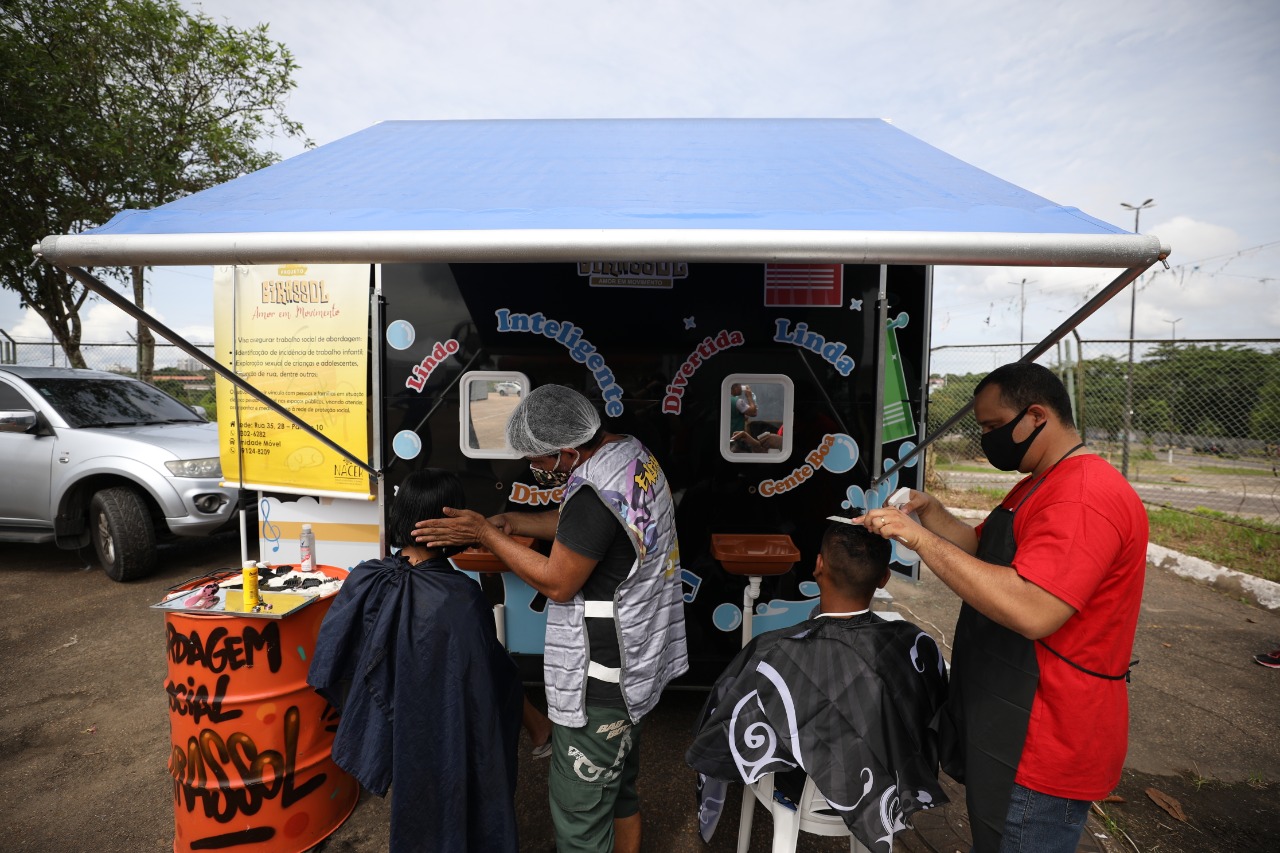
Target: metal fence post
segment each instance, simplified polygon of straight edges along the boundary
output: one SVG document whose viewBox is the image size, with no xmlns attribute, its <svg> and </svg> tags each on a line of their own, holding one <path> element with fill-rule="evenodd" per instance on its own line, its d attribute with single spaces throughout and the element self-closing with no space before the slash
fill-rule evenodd
<svg viewBox="0 0 1280 853">
<path fill-rule="evenodd" d="M 1128 355 L 1126 373 L 1126 387 L 1125 402 L 1123 414 L 1123 425 L 1124 433 L 1122 445 L 1122 451 L 1121 472 L 1125 479 L 1129 479 L 1130 440 L 1132 429 L 1132 396 L 1134 353 L 1135 318 L 1136 308 L 1136 292 L 1140 277 L 1129 285 L 1135 289 L 1131 295 L 1131 312 L 1129 330 Z"/>
</svg>

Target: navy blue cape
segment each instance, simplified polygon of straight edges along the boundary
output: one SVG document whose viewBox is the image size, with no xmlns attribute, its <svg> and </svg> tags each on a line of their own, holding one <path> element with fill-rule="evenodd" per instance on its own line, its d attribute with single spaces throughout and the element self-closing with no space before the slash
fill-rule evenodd
<svg viewBox="0 0 1280 853">
<path fill-rule="evenodd" d="M 321 626 L 307 681 L 342 714 L 333 744 L 333 760 L 379 797 L 393 784 L 390 850 L 449 853 L 518 850 L 514 803 L 517 769 L 517 750 L 523 695 L 516 666 L 497 640 L 493 613 L 478 584 L 442 559 L 411 566 L 406 558 L 394 557 L 361 563 L 351 571 Z"/>
</svg>

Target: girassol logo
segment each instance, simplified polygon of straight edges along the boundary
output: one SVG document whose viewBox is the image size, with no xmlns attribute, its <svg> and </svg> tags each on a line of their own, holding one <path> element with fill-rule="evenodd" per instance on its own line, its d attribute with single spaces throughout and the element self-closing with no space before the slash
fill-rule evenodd
<svg viewBox="0 0 1280 853">
<path fill-rule="evenodd" d="M 674 280 L 688 278 L 688 266 L 687 262 L 617 261 L 595 261 L 591 262 L 578 262 L 578 276 L 589 277 L 590 287 L 618 287 L 671 289 Z"/>
<path fill-rule="evenodd" d="M 287 264 L 278 266 L 276 271 L 277 279 L 264 279 L 261 284 L 261 304 L 326 304 L 330 302 L 329 287 L 323 279 L 306 279 L 308 266 L 300 264 Z"/>
</svg>

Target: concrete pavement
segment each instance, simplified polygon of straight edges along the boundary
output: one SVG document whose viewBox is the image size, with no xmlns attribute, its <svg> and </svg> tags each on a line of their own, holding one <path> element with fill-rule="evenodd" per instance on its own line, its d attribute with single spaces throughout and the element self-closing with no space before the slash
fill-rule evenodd
<svg viewBox="0 0 1280 853">
<path fill-rule="evenodd" d="M 166 661 L 162 619 L 148 608 L 170 584 L 240 560 L 234 536 L 168 549 L 158 575 L 133 584 L 115 584 L 71 553 L 38 546 L 7 546 L 0 555 L 0 598 L 8 610 L 0 636 L 0 818 L 8 829 L 6 850 L 89 850 L 110 853 L 166 849 L 174 836 L 174 808 L 166 761 L 170 752 L 165 685 Z M 1129 797 L 1135 809 L 1147 783 L 1168 791 L 1187 777 L 1230 795 L 1269 782 L 1262 794 L 1264 807 L 1280 782 L 1280 739 L 1275 735 L 1280 695 L 1280 672 L 1255 665 L 1251 655 L 1280 646 L 1280 615 L 1174 573 L 1167 555 L 1149 568 L 1136 642 L 1129 749 L 1125 772 L 1150 773 Z M 729 851 L 735 849 L 739 795 L 732 793 L 724 821 L 710 846 L 697 837 L 693 774 L 682 761 L 705 692 L 671 691 L 645 724 L 640 781 L 647 851 Z M 959 601 L 927 570 L 918 584 L 892 580 L 893 608 L 936 637 L 948 655 Z M 553 843 L 546 798 L 546 763 L 530 759 L 526 746 L 521 755 L 518 811 L 523 850 L 548 853 Z M 915 832 L 900 833 L 894 849 L 912 851 L 967 850 L 964 799 L 954 787 L 953 805 L 917 816 Z M 324 845 L 326 852 L 377 853 L 387 850 L 389 803 L 367 795 L 351 817 Z M 1133 838 L 1141 851 L 1280 850 L 1233 840 L 1229 821 L 1213 835 L 1191 831 L 1191 842 L 1178 847 L 1156 823 L 1153 836 Z M 1279 824 L 1273 807 L 1265 818 L 1257 810 L 1229 812 L 1229 817 L 1270 838 Z M 1123 850 L 1095 820 L 1083 850 Z M 751 849 L 768 850 L 771 821 L 758 810 Z M 801 851 L 844 851 L 847 841 L 804 837 Z M 1191 796 L 1182 798 L 1193 825 L 1208 826 Z M 399 792 L 404 796 L 429 796 L 429 792 Z"/>
<path fill-rule="evenodd" d="M 1130 683 L 1130 728 L 1125 770 L 1162 777 L 1188 777 L 1227 785 L 1280 782 L 1280 737 L 1276 736 L 1277 710 L 1280 705 L 1280 672 L 1256 665 L 1251 656 L 1280 646 L 1280 614 L 1261 605 L 1279 597 L 1276 584 L 1217 567 L 1207 567 L 1190 557 L 1152 546 L 1133 656 L 1139 660 Z M 893 607 L 935 637 L 950 655 L 950 634 L 960 607 L 957 598 L 926 569 L 919 584 L 892 580 Z M 954 838 L 929 815 L 917 820 L 917 830 L 931 850 L 968 849 L 948 845 Z M 1202 839 L 1195 847 L 1179 848 L 1163 843 L 1159 850 L 1231 850 L 1210 839 Z M 963 800 L 946 808 L 947 824 L 962 824 Z M 1096 837 L 1108 833 L 1096 819 L 1089 830 L 1098 843 L 1112 843 Z M 1155 849 L 1153 839 L 1135 839 L 1142 850 Z"/>
</svg>

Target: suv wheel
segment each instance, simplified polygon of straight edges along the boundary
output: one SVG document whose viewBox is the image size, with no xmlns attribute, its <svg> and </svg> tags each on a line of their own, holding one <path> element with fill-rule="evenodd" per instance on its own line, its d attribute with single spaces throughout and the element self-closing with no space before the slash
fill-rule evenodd
<svg viewBox="0 0 1280 853">
<path fill-rule="evenodd" d="M 121 582 L 135 580 L 146 576 L 154 569 L 156 552 L 155 532 L 147 509 L 141 497 L 130 488 L 114 487 L 97 492 L 90 502 L 89 519 L 91 538 L 101 563 L 108 577 Z"/>
</svg>

